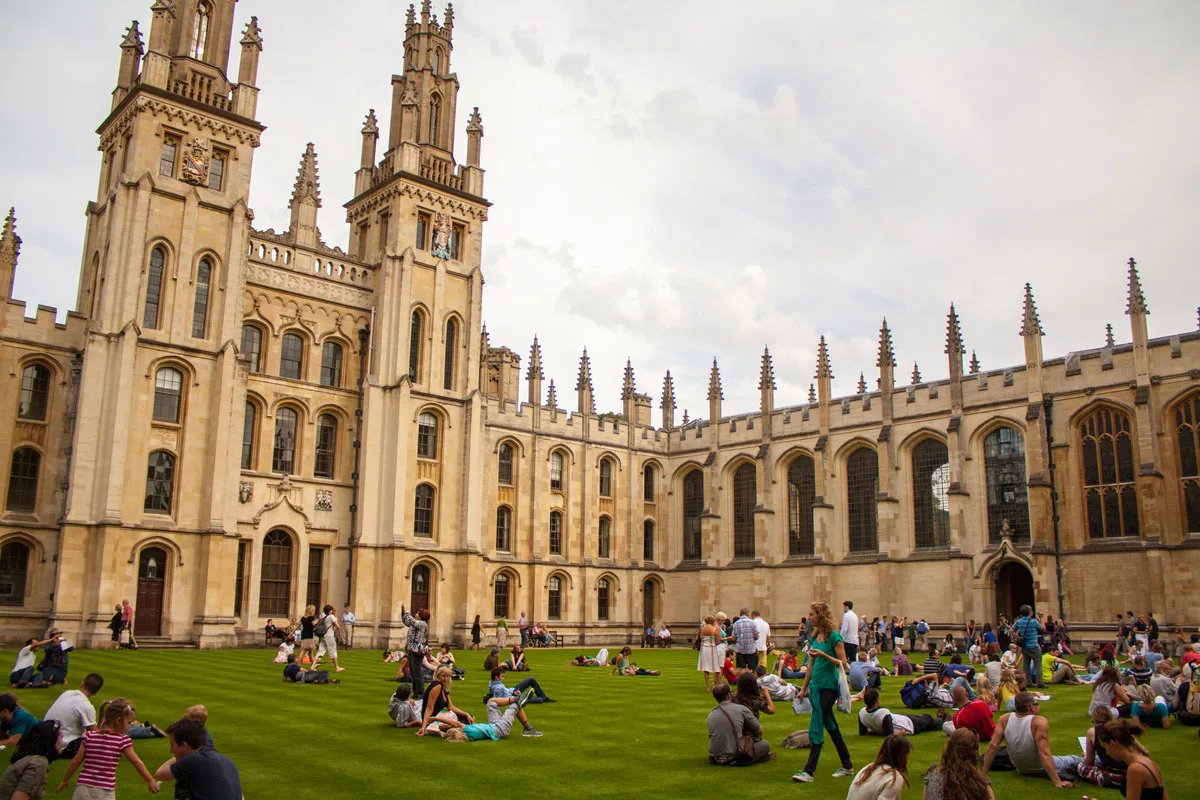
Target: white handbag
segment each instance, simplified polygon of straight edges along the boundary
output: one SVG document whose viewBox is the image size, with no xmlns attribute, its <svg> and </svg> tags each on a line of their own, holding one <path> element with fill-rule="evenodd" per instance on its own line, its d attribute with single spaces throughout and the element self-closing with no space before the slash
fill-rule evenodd
<svg viewBox="0 0 1200 800">
<path fill-rule="evenodd" d="M 839 712 L 850 714 L 852 705 L 850 688 L 846 674 L 844 669 L 839 665 L 838 669 L 839 695 L 836 707 Z"/>
</svg>

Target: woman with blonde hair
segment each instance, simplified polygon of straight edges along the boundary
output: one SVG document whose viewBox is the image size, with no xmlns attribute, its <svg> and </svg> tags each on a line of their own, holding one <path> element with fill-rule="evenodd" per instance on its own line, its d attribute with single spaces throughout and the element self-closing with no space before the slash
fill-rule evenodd
<svg viewBox="0 0 1200 800">
<path fill-rule="evenodd" d="M 995 800 L 994 791 L 985 773 L 979 765 L 979 738 L 974 729 L 964 727 L 954 730 L 944 749 L 939 763 L 932 765 L 926 772 L 924 779 L 923 800 Z"/>
<path fill-rule="evenodd" d="M 892 734 L 884 739 L 873 762 L 865 767 L 856 775 L 847 795 L 847 800 L 899 800 L 903 790 L 909 786 L 907 774 L 908 757 L 912 749 L 912 743 L 903 734 Z"/>
<path fill-rule="evenodd" d="M 704 674 L 706 693 L 710 691 L 717 683 L 723 659 L 718 659 L 718 648 L 721 638 L 721 631 L 717 626 L 715 617 L 710 615 L 705 617 L 699 632 L 699 653 L 697 670 Z"/>
<path fill-rule="evenodd" d="M 1014 699 L 1021 690 L 1017 681 L 1017 675 L 1014 669 L 1005 667 L 1001 670 L 1001 680 L 998 689 L 999 694 L 998 699 L 999 707 L 1003 710 L 1010 712 L 1014 710 Z"/>
<path fill-rule="evenodd" d="M 426 727 L 440 714 L 448 710 L 454 714 L 462 724 L 474 724 L 474 717 L 455 706 L 450 697 L 450 686 L 453 674 L 451 668 L 446 666 L 436 668 L 433 677 L 433 683 L 423 697 L 422 714 L 422 723 L 417 735 L 423 735 Z"/>
<path fill-rule="evenodd" d="M 981 674 L 976 677 L 976 688 L 975 693 L 977 699 L 983 701 L 989 708 L 992 713 L 996 712 L 999 706 L 997 698 L 993 691 L 991 683 L 988 677 L 984 674 Z"/>
<path fill-rule="evenodd" d="M 798 697 L 801 701 L 812 692 L 812 713 L 808 728 L 811 746 L 808 761 L 803 770 L 793 775 L 793 781 L 811 784 L 818 763 L 826 731 L 828 731 L 840 758 L 841 768 L 833 773 L 833 777 L 848 777 L 854 774 L 849 752 L 832 711 L 839 696 L 839 672 L 848 666 L 843 640 L 835 625 L 828 605 L 822 602 L 810 605 L 810 646 L 808 653 L 812 662 Z"/>
<path fill-rule="evenodd" d="M 296 658 L 298 663 L 303 663 L 306 653 L 310 665 L 315 657 L 316 645 L 315 625 L 317 621 L 315 605 L 308 605 L 305 610 L 305 614 L 301 619 L 300 655 Z"/>
</svg>

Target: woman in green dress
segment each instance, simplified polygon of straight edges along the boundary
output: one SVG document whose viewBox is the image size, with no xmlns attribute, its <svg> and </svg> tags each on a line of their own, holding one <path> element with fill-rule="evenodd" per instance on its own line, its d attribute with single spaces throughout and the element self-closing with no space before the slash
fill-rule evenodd
<svg viewBox="0 0 1200 800">
<path fill-rule="evenodd" d="M 833 777 L 846 777 L 854 775 L 849 752 L 834 715 L 834 706 L 839 696 L 839 668 L 848 668 L 842 636 L 837 632 L 828 604 L 817 602 L 810 606 L 810 643 L 809 654 L 812 664 L 798 697 L 802 699 L 812 693 L 812 713 L 808 729 L 811 746 L 806 768 L 792 776 L 794 781 L 812 783 L 824 741 L 824 733 L 828 731 L 840 758 L 841 768 L 833 773 Z"/>
</svg>

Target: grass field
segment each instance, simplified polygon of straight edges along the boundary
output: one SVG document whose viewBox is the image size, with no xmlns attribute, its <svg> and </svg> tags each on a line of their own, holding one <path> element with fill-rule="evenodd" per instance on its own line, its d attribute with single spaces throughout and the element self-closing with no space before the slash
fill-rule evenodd
<svg viewBox="0 0 1200 800">
<path fill-rule="evenodd" d="M 98 671 L 107 681 L 99 699 L 124 695 L 135 703 L 140 718 L 166 727 L 190 704 L 203 703 L 210 709 L 209 727 L 217 746 L 239 766 L 246 798 L 310 799 L 453 795 L 603 798 L 660 796 L 685 797 L 727 789 L 740 798 L 778 798 L 781 794 L 844 799 L 849 780 L 829 777 L 838 766 L 833 746 L 826 744 L 815 784 L 792 784 L 789 776 L 803 765 L 808 751 L 777 750 L 786 733 L 807 727 L 808 716 L 796 716 L 786 704 L 762 722 L 778 760 L 738 771 L 708 766 L 705 716 L 713 705 L 690 649 L 637 651 L 637 663 L 664 671 L 661 677 L 611 677 L 608 669 L 564 667 L 577 650 L 530 650 L 531 672 L 558 703 L 527 706 L 532 723 L 545 733 L 541 739 L 520 738 L 454 745 L 393 728 L 386 713 L 395 666 L 381 663 L 379 651 L 344 651 L 340 687 L 285 684 L 271 649 L 228 651 L 83 651 L 72 654 L 69 684 L 73 689 L 87 672 Z M 1200 745 L 1194 727 L 1147 732 L 1144 742 L 1163 768 L 1168 788 L 1175 800 L 1200 796 L 1200 772 L 1193 763 Z M 1085 732 L 1089 687 L 1054 687 L 1054 701 L 1044 704 L 1055 754 L 1079 753 L 1076 738 Z M 1087 787 L 1056 791 L 1048 781 L 993 773 L 997 797 L 1078 797 L 1084 793 L 1117 800 L 1118 792 Z M 483 651 L 458 652 L 468 678 L 452 685 L 455 704 L 480 717 L 487 677 L 482 671 Z M 933 732 L 915 737 L 909 796 L 920 798 L 921 774 L 939 756 L 946 737 Z M 881 739 L 857 736 L 855 718 L 839 714 L 856 769 L 873 758 Z M 165 740 L 138 740 L 136 750 L 152 771 L 169 756 Z M 61 689 L 18 691 L 21 702 L 39 718 Z M 118 783 L 123 797 L 147 791 L 132 768 L 123 761 Z M 899 710 L 898 678 L 884 680 L 885 703 Z M 49 789 L 52 793 L 66 766 L 61 761 L 52 768 Z M 16 654 L 6 650 L 0 656 L 10 665 Z"/>
</svg>

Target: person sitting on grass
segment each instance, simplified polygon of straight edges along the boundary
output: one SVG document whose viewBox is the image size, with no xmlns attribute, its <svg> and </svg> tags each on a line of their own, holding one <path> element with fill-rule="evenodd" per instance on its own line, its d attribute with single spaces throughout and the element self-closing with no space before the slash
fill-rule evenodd
<svg viewBox="0 0 1200 800">
<path fill-rule="evenodd" d="M 949 663 L 945 664 L 943 671 L 944 676 L 952 680 L 959 677 L 963 678 L 967 686 L 969 693 L 974 694 L 970 689 L 971 683 L 974 679 L 976 671 L 971 665 L 962 663 L 962 655 L 955 654 L 950 657 Z"/>
<path fill-rule="evenodd" d="M 199 704 L 186 708 L 183 715 L 184 719 L 194 722 L 204 728 L 205 746 L 211 748 L 215 747 L 211 732 L 207 729 L 208 713 L 206 706 Z"/>
<path fill-rule="evenodd" d="M 433 682 L 430 688 L 423 697 L 422 714 L 422 725 L 418 735 L 422 735 L 429 724 L 438 715 L 446 711 L 452 711 L 460 724 L 471 724 L 475 721 L 473 716 L 455 706 L 450 697 L 450 686 L 452 678 L 452 670 L 446 666 L 436 669 Z"/>
<path fill-rule="evenodd" d="M 625 646 L 620 652 L 616 660 L 612 674 L 626 676 L 657 676 L 661 674 L 659 670 L 650 670 L 641 668 L 630 660 L 631 656 L 631 647 Z"/>
<path fill-rule="evenodd" d="M 407 684 L 400 684 L 389 701 L 388 713 L 397 728 L 419 727 L 421 723 L 420 711 L 416 703 L 411 700 L 411 686 Z"/>
<path fill-rule="evenodd" d="M 729 685 L 719 684 L 711 691 L 717 705 L 707 716 L 709 739 L 708 755 L 710 764 L 722 766 L 744 766 L 773 759 L 776 755 L 770 752 L 769 743 L 762 739 L 763 728 L 749 707 L 732 703 Z M 742 753 L 739 748 L 739 743 L 745 734 L 754 737 L 753 753 Z"/>
<path fill-rule="evenodd" d="M 767 689 L 759 684 L 754 672 L 748 670 L 739 674 L 734 693 L 733 702 L 751 709 L 757 718 L 761 712 L 771 715 L 775 713 L 774 704 Z"/>
<path fill-rule="evenodd" d="M 41 721 L 21 706 L 15 694 L 3 692 L 0 696 L 0 728 L 8 734 L 0 739 L 0 746 L 11 748 L 17 746 L 24 735 L 33 730 Z"/>
<path fill-rule="evenodd" d="M 1043 684 L 1056 684 L 1063 683 L 1075 685 L 1083 683 L 1076 675 L 1074 665 L 1066 659 L 1061 658 L 1062 651 L 1060 646 L 1056 645 L 1048 652 L 1043 654 L 1041 664 Z"/>
<path fill-rule="evenodd" d="M 296 657 L 294 653 L 288 656 L 288 662 L 283 671 L 283 680 L 289 682 L 315 684 L 339 684 L 338 679 L 331 679 L 327 670 L 303 669 L 296 661 Z"/>
<path fill-rule="evenodd" d="M 35 651 L 42 646 L 45 642 L 30 637 L 19 651 L 10 676 L 10 685 L 14 688 L 25 688 L 33 681 L 34 667 L 36 659 Z"/>
<path fill-rule="evenodd" d="M 547 697 L 537 680 L 531 676 L 523 680 L 511 689 L 505 686 L 503 682 L 505 674 L 504 670 L 499 667 L 491 671 L 491 681 L 488 688 L 488 693 L 484 700 L 518 696 L 528 689 L 532 691 L 533 695 L 527 702 L 532 703 L 551 703 L 555 701 Z"/>
<path fill-rule="evenodd" d="M 786 653 L 777 651 L 778 655 L 773 666 L 773 672 L 780 677 L 786 679 L 803 679 L 807 671 L 800 667 L 797 649 L 791 647 Z"/>
<path fill-rule="evenodd" d="M 990 712 L 994 713 L 999 710 L 999 704 L 996 696 L 992 688 L 992 684 L 988 676 L 981 674 L 976 677 L 976 682 L 975 694 L 977 699 L 985 703 L 988 707 Z"/>
<path fill-rule="evenodd" d="M 35 725 L 22 737 L 13 754 L 11 763 L 0 777 L 0 797 L 18 800 L 37 800 L 43 797 L 50 762 L 59 756 L 60 723 L 46 720 Z"/>
<path fill-rule="evenodd" d="M 1178 711 L 1180 707 L 1178 703 L 1178 686 L 1175 677 L 1178 673 L 1171 665 L 1164 661 L 1160 661 L 1156 668 L 1156 674 L 1152 677 L 1150 685 L 1156 695 L 1160 696 L 1165 700 L 1168 707 L 1172 712 Z"/>
<path fill-rule="evenodd" d="M 1103 708 L 1111 714 L 1114 707 L 1120 705 L 1127 705 L 1133 702 L 1129 694 L 1121 683 L 1117 669 L 1111 666 L 1105 666 L 1092 685 L 1092 695 L 1088 713 L 1092 715 L 1097 708 Z"/>
<path fill-rule="evenodd" d="M 944 749 L 939 763 L 934 764 L 927 770 L 924 780 L 924 800 L 995 800 L 995 793 L 985 773 L 978 765 L 979 741 L 974 731 L 968 728 L 960 728 L 952 734 Z"/>
<path fill-rule="evenodd" d="M 149 721 L 142 721 L 134 720 L 126 733 L 132 739 L 166 738 L 166 732 L 153 723 Z"/>
<path fill-rule="evenodd" d="M 243 800 L 239 772 L 231 760 L 206 743 L 206 728 L 194 720 L 185 717 L 169 726 L 167 731 L 172 758 L 160 765 L 154 774 L 158 781 L 176 780 L 175 797 L 205 798 L 205 800 Z"/>
<path fill-rule="evenodd" d="M 892 660 L 894 670 L 896 675 L 901 676 L 913 675 L 913 666 L 904 651 L 903 645 L 896 645 Z"/>
<path fill-rule="evenodd" d="M 1091 717 L 1092 725 L 1085 734 L 1084 763 L 1078 766 L 1077 771 L 1080 779 L 1103 788 L 1107 787 L 1121 789 L 1124 785 L 1128 765 L 1124 762 L 1112 757 L 1097 738 L 1098 728 L 1113 720 L 1109 708 L 1097 706 L 1092 710 Z M 1140 743 L 1136 746 L 1144 752 Z"/>
<path fill-rule="evenodd" d="M 1014 669 L 1008 668 L 1003 668 L 1001 675 L 1001 680 L 998 686 L 998 701 L 1000 710 L 1011 712 L 1015 710 L 1014 703 L 1015 697 L 1021 690 L 1017 681 L 1017 673 Z"/>
<path fill-rule="evenodd" d="M 280 643 L 275 658 L 273 659 L 273 663 L 281 663 L 286 664 L 288 657 L 294 653 L 295 648 L 292 644 L 285 640 Z"/>
<path fill-rule="evenodd" d="M 901 792 L 909 786 L 907 771 L 908 759 L 913 746 L 905 736 L 893 734 L 884 739 L 873 762 L 864 767 L 855 775 L 847 795 L 847 800 L 900 800 Z"/>
<path fill-rule="evenodd" d="M 435 658 L 437 666 L 447 666 L 454 667 L 455 663 L 455 658 L 451 650 L 451 644 L 448 642 L 443 642 L 440 646 L 439 652 Z"/>
<path fill-rule="evenodd" d="M 861 696 L 865 706 L 859 713 L 858 718 L 859 723 L 858 732 L 860 736 L 871 735 L 889 736 L 893 734 L 914 735 L 939 729 L 942 723 L 934 716 L 927 714 L 894 714 L 888 709 L 881 706 L 879 689 L 866 688 Z"/>
<path fill-rule="evenodd" d="M 1142 727 L 1161 728 L 1171 728 L 1170 710 L 1164 699 L 1156 695 L 1152 687 L 1148 685 L 1137 686 L 1137 697 L 1132 703 L 1119 707 L 1118 712 L 1119 716 L 1125 718 L 1136 718 Z"/>
<path fill-rule="evenodd" d="M 940 677 L 944 671 L 945 665 L 938 657 L 939 653 L 938 648 L 936 643 L 931 643 L 928 647 L 928 656 L 922 664 L 921 670 L 923 675 L 935 674 Z"/>
<path fill-rule="evenodd" d="M 115 792 L 117 766 L 122 756 L 128 760 L 146 783 L 151 793 L 158 793 L 158 783 L 135 752 L 132 740 L 126 733 L 136 716 L 134 707 L 125 698 L 116 698 L 101 704 L 99 728 L 86 732 L 57 789 L 59 794 L 68 787 L 72 775 L 79 771 L 76 793 L 80 798 L 113 797 Z"/>
<path fill-rule="evenodd" d="M 1049 722 L 1038 714 L 1038 701 L 1032 693 L 1023 691 L 1015 697 L 1015 712 L 1001 717 L 984 756 L 984 770 L 989 772 L 1003 741 L 1007 744 L 1007 756 L 1016 772 L 1021 775 L 1040 776 L 1048 777 L 1057 788 L 1071 788 L 1071 782 L 1062 777 L 1073 773 L 1084 760 L 1078 756 L 1052 756 L 1049 738 Z"/>
<path fill-rule="evenodd" d="M 542 737 L 542 733 L 531 725 L 523 709 L 530 700 L 532 693 L 530 688 L 517 697 L 494 697 L 487 701 L 488 722 L 468 724 L 460 727 L 447 727 L 440 732 L 444 741 L 455 743 L 486 740 L 499 740 L 507 737 L 511 730 L 514 718 L 523 725 L 522 736 L 528 738 Z"/>
<path fill-rule="evenodd" d="M 1136 738 L 1141 732 L 1141 727 L 1135 722 L 1117 720 L 1100 725 L 1096 731 L 1096 739 L 1112 757 L 1127 764 L 1124 796 L 1126 800 L 1169 800 L 1161 769 L 1152 759 Z"/>
<path fill-rule="evenodd" d="M 721 674 L 727 684 L 731 687 L 735 686 L 740 672 L 731 657 L 732 651 L 727 650 L 721 668 Z"/>
<path fill-rule="evenodd" d="M 1125 681 L 1127 685 L 1148 685 L 1153 676 L 1153 672 L 1149 667 L 1145 658 L 1140 655 L 1132 659 L 1132 667 L 1124 671 Z"/>
<path fill-rule="evenodd" d="M 528 667 L 525 660 L 525 653 L 520 644 L 514 644 L 511 650 L 510 656 L 499 666 L 508 671 L 527 671 Z"/>
<path fill-rule="evenodd" d="M 806 713 L 800 710 L 802 706 L 798 696 L 799 692 L 799 687 L 785 681 L 777 675 L 767 673 L 765 665 L 760 664 L 755 671 L 757 682 L 762 689 L 767 692 L 770 699 L 791 702 L 795 714 Z"/>
<path fill-rule="evenodd" d="M 848 683 L 852 692 L 860 692 L 870 684 L 878 686 L 882 670 L 878 667 L 871 667 L 867 651 L 861 649 L 857 654 L 855 661 L 851 663 L 848 673 Z"/>
<path fill-rule="evenodd" d="M 878 652 L 874 647 L 867 650 L 867 662 L 871 667 L 879 670 L 882 676 L 890 676 L 893 674 L 889 670 L 883 667 L 878 657 Z"/>
<path fill-rule="evenodd" d="M 382 652 L 382 657 L 383 663 L 399 663 L 404 654 L 403 650 L 398 649 L 394 650 L 385 648 Z"/>
<path fill-rule="evenodd" d="M 969 728 L 975 731 L 980 741 L 990 741 L 995 732 L 995 724 L 992 716 L 992 712 L 981 699 L 970 700 L 963 686 L 955 686 L 952 693 L 956 709 L 952 720 L 945 723 L 943 729 L 947 736 L 952 735 L 957 728 Z"/>
</svg>

